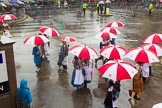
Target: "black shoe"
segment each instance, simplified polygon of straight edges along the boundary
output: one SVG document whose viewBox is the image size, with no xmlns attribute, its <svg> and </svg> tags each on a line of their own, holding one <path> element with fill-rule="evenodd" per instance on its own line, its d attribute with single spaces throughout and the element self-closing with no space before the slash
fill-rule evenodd
<svg viewBox="0 0 162 108">
<path fill-rule="evenodd" d="M 132 97 L 132 93 L 129 89 L 129 96 Z"/>
<path fill-rule="evenodd" d="M 136 96 L 132 97 L 136 100 L 142 100 Z"/>
</svg>

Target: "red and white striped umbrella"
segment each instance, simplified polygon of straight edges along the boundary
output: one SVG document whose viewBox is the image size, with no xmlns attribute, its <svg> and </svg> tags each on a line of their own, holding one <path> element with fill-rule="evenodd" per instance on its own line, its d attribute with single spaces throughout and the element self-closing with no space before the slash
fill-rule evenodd
<svg viewBox="0 0 162 108">
<path fill-rule="evenodd" d="M 105 28 L 101 29 L 101 32 L 108 32 L 112 33 L 116 35 L 121 34 L 119 30 L 115 28 L 111 27 L 103 27 Z"/>
<path fill-rule="evenodd" d="M 52 37 L 58 37 L 59 35 L 58 31 L 53 28 L 45 26 L 42 27 L 38 30 L 42 33 Z"/>
<path fill-rule="evenodd" d="M 100 32 L 102 33 L 98 33 L 95 37 L 96 38 L 108 38 L 108 39 L 112 38 L 116 38 L 116 37 L 113 33 L 107 32 Z"/>
<path fill-rule="evenodd" d="M 138 72 L 131 63 L 125 61 L 119 60 L 111 60 L 109 61 L 105 64 L 99 68 L 98 69 L 102 77 L 111 79 L 115 81 L 125 80 L 128 79 L 132 79 L 137 72 Z"/>
<path fill-rule="evenodd" d="M 65 37 L 67 36 L 63 37 L 62 36 L 61 41 L 72 42 L 76 42 L 77 40 L 73 37 Z"/>
<path fill-rule="evenodd" d="M 124 27 L 125 25 L 121 22 L 117 21 L 119 22 L 111 22 L 107 24 L 107 27 Z"/>
<path fill-rule="evenodd" d="M 92 48 L 92 47 L 80 45 L 76 45 L 70 48 L 70 53 L 74 54 L 75 55 L 80 58 L 89 59 L 87 60 L 91 59 L 95 59 L 98 58 L 97 51 L 96 53 L 95 49 Z"/>
<path fill-rule="evenodd" d="M 140 62 L 148 63 L 159 62 L 159 59 L 155 53 L 149 50 L 144 49 L 139 47 L 139 48 L 132 49 L 127 52 L 125 56 L 126 57 L 132 59 L 133 61 Z"/>
<path fill-rule="evenodd" d="M 108 45 L 110 46 L 106 46 L 101 49 L 100 52 L 101 55 L 109 59 L 122 59 L 126 53 L 127 50 L 123 47 L 118 45 Z"/>
<path fill-rule="evenodd" d="M 146 37 L 143 42 L 146 43 L 153 43 L 153 44 L 157 43 L 162 42 L 162 34 L 158 34 L 157 33 L 153 34 L 149 36 Z"/>
<path fill-rule="evenodd" d="M 162 47 L 156 44 L 146 44 L 140 47 L 142 47 L 142 48 L 152 51 L 158 56 L 162 56 Z"/>
<path fill-rule="evenodd" d="M 38 35 L 34 35 L 36 36 L 31 36 L 27 37 L 24 41 L 24 44 L 39 45 L 42 44 L 49 42 L 49 38 L 48 40 L 45 36 Z"/>
<path fill-rule="evenodd" d="M 2 15 L 0 18 L 0 19 L 5 20 L 16 20 L 16 17 L 12 14 L 4 14 L 6 15 Z"/>
</svg>

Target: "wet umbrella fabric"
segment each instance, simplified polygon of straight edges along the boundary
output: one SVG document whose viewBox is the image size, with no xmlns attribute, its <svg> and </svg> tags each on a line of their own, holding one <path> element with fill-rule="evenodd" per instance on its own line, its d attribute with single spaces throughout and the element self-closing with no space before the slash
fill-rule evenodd
<svg viewBox="0 0 162 108">
<path fill-rule="evenodd" d="M 162 42 L 162 34 L 155 34 L 157 33 L 150 35 L 145 38 L 143 42 L 146 43 L 150 43 L 154 44 L 157 43 Z"/>
<path fill-rule="evenodd" d="M 70 48 L 70 53 L 74 54 L 75 55 L 80 58 L 89 59 L 87 60 L 94 59 L 98 58 L 97 52 L 91 47 L 82 45 L 81 45 L 76 45 Z"/>
<path fill-rule="evenodd" d="M 72 42 L 76 42 L 77 40 L 73 37 L 63 37 L 62 36 L 61 41 Z"/>
<path fill-rule="evenodd" d="M 34 35 L 36 36 L 31 36 L 27 37 L 24 41 L 24 44 L 39 45 L 49 42 L 49 38 L 48 40 L 45 36 L 38 35 Z"/>
<path fill-rule="evenodd" d="M 2 15 L 0 18 L 0 19 L 5 20 L 15 20 L 17 18 L 12 14 L 4 14 L 6 15 Z"/>
<path fill-rule="evenodd" d="M 162 56 L 162 47 L 156 44 L 146 44 L 140 47 L 142 47 L 142 48 L 152 51 L 158 56 Z"/>
<path fill-rule="evenodd" d="M 105 38 L 109 39 L 112 38 L 116 38 L 116 37 L 113 33 L 107 32 L 100 32 L 102 33 L 98 33 L 95 37 L 96 38 Z"/>
<path fill-rule="evenodd" d="M 105 28 L 101 29 L 101 32 L 108 32 L 112 33 L 116 35 L 121 34 L 119 30 L 115 28 L 111 27 L 103 27 Z"/>
<path fill-rule="evenodd" d="M 149 50 L 148 50 L 141 48 L 135 48 L 130 50 L 126 53 L 126 54 L 124 58 L 127 57 L 125 58 L 129 58 L 133 60 L 134 61 L 139 62 L 150 63 L 159 62 L 159 59 L 155 53 Z"/>
<path fill-rule="evenodd" d="M 107 27 L 124 27 L 125 25 L 121 22 L 111 22 L 107 24 Z"/>
<path fill-rule="evenodd" d="M 162 103 L 159 103 L 154 105 L 153 106 L 152 108 L 162 108 Z"/>
<path fill-rule="evenodd" d="M 110 46 L 106 46 L 100 50 L 100 54 L 105 57 L 109 59 L 122 59 L 126 53 L 127 50 L 123 47 L 118 45 L 108 45 Z"/>
<path fill-rule="evenodd" d="M 111 60 L 109 61 L 105 64 L 99 68 L 98 69 L 102 77 L 111 79 L 115 81 L 130 79 L 132 79 L 137 72 L 138 72 L 131 63 L 125 61 L 119 60 Z"/>
<path fill-rule="evenodd" d="M 42 27 L 38 30 L 42 33 L 52 37 L 58 37 L 59 35 L 58 31 L 55 29 L 50 27 L 44 26 Z"/>
<path fill-rule="evenodd" d="M 105 2 L 104 1 L 100 1 L 97 3 L 101 4 L 105 4 Z"/>
</svg>

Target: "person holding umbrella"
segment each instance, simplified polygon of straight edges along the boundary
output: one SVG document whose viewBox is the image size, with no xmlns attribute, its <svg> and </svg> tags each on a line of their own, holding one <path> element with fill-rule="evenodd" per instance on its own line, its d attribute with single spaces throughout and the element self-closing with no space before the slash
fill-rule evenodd
<svg viewBox="0 0 162 108">
<path fill-rule="evenodd" d="M 8 37 L 12 37 L 9 31 L 9 26 L 7 22 L 5 21 L 3 21 L 2 27 L 3 31 L 3 35 Z"/>
<path fill-rule="evenodd" d="M 142 92 L 143 90 L 143 86 L 142 73 L 142 67 L 144 63 L 142 62 L 137 62 L 137 64 L 135 66 L 138 71 L 137 73 L 133 78 L 133 89 L 130 89 L 129 92 L 129 96 L 132 97 L 132 93 L 134 92 L 135 93 L 133 98 L 136 100 L 140 100 L 140 97 L 139 99 L 138 94 Z"/>
<path fill-rule="evenodd" d="M 72 74 L 71 84 L 72 84 L 74 88 L 75 86 L 78 90 L 81 86 L 82 88 L 85 82 L 84 79 L 85 74 L 85 70 L 81 67 L 83 67 L 82 61 L 79 57 L 75 56 L 74 57 L 72 62 L 74 67 Z"/>
<path fill-rule="evenodd" d="M 110 43 L 109 44 L 109 39 L 105 38 L 103 38 L 99 45 L 99 46 L 101 50 L 104 46 L 108 46 Z M 103 60 L 103 56 L 101 55 L 96 59 L 95 60 L 95 66 L 97 69 L 97 64 L 98 60 L 102 60 L 101 59 Z"/>
<path fill-rule="evenodd" d="M 32 55 L 34 55 L 34 62 L 37 68 L 36 72 L 39 73 L 40 71 L 41 66 L 42 62 L 41 52 L 39 46 L 41 45 L 35 45 L 33 48 Z"/>
<path fill-rule="evenodd" d="M 66 42 L 67 41 L 62 41 L 60 48 L 58 59 L 57 64 L 59 67 L 59 69 L 61 65 L 63 68 L 63 69 L 67 69 L 68 57 L 67 59 L 68 55 L 69 47 Z"/>
</svg>

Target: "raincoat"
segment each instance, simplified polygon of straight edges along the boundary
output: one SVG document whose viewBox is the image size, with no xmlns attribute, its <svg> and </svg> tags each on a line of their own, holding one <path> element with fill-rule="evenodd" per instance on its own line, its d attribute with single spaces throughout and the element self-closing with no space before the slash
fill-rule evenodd
<svg viewBox="0 0 162 108">
<path fill-rule="evenodd" d="M 33 50 L 32 55 L 34 55 L 34 62 L 36 65 L 37 66 L 42 64 L 42 62 L 40 52 L 38 46 L 34 46 L 36 47 L 33 47 Z"/>
<path fill-rule="evenodd" d="M 27 80 L 23 79 L 22 79 L 20 83 L 20 86 L 17 90 L 19 98 L 20 96 L 21 98 L 21 100 L 28 106 L 26 107 L 30 107 L 30 105 L 32 101 L 32 96 L 30 90 L 27 85 Z"/>
</svg>

